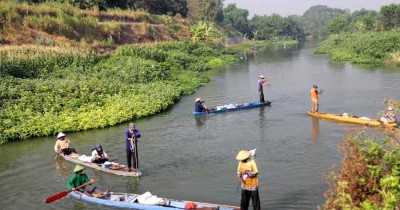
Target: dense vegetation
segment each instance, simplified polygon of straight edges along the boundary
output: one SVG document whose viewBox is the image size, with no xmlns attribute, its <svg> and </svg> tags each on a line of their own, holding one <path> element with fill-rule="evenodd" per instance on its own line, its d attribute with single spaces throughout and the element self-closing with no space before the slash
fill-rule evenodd
<svg viewBox="0 0 400 210">
<path fill-rule="evenodd" d="M 52 47 L 12 47 L 0 49 L 0 71 L 1 75 L 0 92 L 0 138 L 2 142 L 12 139 L 23 139 L 33 136 L 51 135 L 63 131 L 77 131 L 114 125 L 135 118 L 151 115 L 166 109 L 184 94 L 190 94 L 199 86 L 208 81 L 204 73 L 212 67 L 233 59 L 232 56 L 226 56 L 217 46 L 188 41 L 178 43 L 172 42 L 155 44 L 124 46 L 118 49 L 109 56 L 100 55 L 91 51 Z"/>
<path fill-rule="evenodd" d="M 397 53 L 400 48 L 400 33 L 397 31 L 390 31 L 386 32 L 347 33 L 337 34 L 332 35 L 318 47 L 316 53 L 324 53 L 328 54 L 332 56 L 333 60 L 340 61 L 351 61 L 355 63 L 365 63 L 363 64 L 375 63 L 380 64 L 384 62 L 389 62 L 392 58 L 393 54 Z"/>
<path fill-rule="evenodd" d="M 390 4 L 382 7 L 379 13 L 373 11 L 363 10 L 357 11 L 350 15 L 337 17 L 328 22 L 324 27 L 325 32 L 330 35 L 328 39 L 319 46 L 316 52 L 329 54 L 334 60 L 341 61 L 351 61 L 355 63 L 362 63 L 369 64 L 374 63 L 381 64 L 385 63 L 395 65 L 400 65 L 400 44 L 399 46 L 400 36 L 399 28 L 400 26 L 400 4 Z"/>
<path fill-rule="evenodd" d="M 18 0 L 19 2 L 36 3 L 44 3 L 55 2 L 68 3 L 81 9 L 88 9 L 97 8 L 103 11 L 112 8 L 129 9 L 136 10 L 144 10 L 149 12 L 153 14 L 176 15 L 186 17 L 188 12 L 186 0 L 116 0 L 55 0 Z"/>
<path fill-rule="evenodd" d="M 133 43 L 151 41 L 177 40 L 181 37 L 189 37 L 189 24 L 187 20 L 181 18 L 164 15 L 160 16 L 143 11 L 138 11 L 115 9 L 108 9 L 107 12 L 95 10 L 82 10 L 67 3 L 52 2 L 39 4 L 18 3 L 12 0 L 0 1 L 0 44 L 35 44 L 65 46 L 111 46 L 119 44 Z"/>
<path fill-rule="evenodd" d="M 387 136 L 380 140 L 360 134 L 361 135 L 347 135 L 339 146 L 344 155 L 344 159 L 337 175 L 332 171 L 328 179 L 330 186 L 329 190 L 324 194 L 327 199 L 323 209 L 366 209 L 370 210 L 385 209 L 397 209 L 400 204 L 400 139 L 398 137 L 391 137 Z"/>
</svg>

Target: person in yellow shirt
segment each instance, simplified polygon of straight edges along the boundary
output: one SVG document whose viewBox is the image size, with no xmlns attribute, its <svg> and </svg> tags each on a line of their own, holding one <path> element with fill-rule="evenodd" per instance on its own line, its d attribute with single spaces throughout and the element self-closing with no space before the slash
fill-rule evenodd
<svg viewBox="0 0 400 210">
<path fill-rule="evenodd" d="M 71 142 L 69 141 L 71 140 L 67 139 L 65 134 L 63 133 L 59 133 L 57 136 L 57 140 L 55 144 L 54 149 L 57 154 L 68 155 L 72 154 L 73 153 L 77 153 L 77 151 L 73 148 L 71 148 L 69 147 Z"/>
<path fill-rule="evenodd" d="M 253 208 L 255 210 L 261 210 L 261 206 L 260 201 L 258 187 L 259 189 L 258 175 L 258 171 L 256 163 L 251 157 L 250 151 L 242 150 L 236 155 L 236 160 L 239 161 L 237 169 L 237 179 L 241 182 L 241 186 L 242 190 L 241 193 L 241 203 L 240 201 L 241 210 L 248 210 L 250 202 L 251 197 Z"/>
</svg>

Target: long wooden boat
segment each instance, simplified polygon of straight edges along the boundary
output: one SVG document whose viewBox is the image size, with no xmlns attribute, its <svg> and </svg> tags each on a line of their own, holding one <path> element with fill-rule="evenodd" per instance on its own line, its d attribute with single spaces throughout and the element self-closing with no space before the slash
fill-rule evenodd
<svg viewBox="0 0 400 210">
<path fill-rule="evenodd" d="M 202 115 L 211 114 L 224 113 L 234 111 L 242 110 L 246 109 L 250 109 L 265 106 L 269 106 L 271 105 L 271 101 L 266 101 L 265 103 L 257 102 L 248 103 L 233 105 L 234 104 L 229 105 L 219 106 L 210 108 L 210 110 L 205 112 L 193 112 L 193 115 Z"/>
<path fill-rule="evenodd" d="M 125 176 L 137 177 L 142 175 L 143 174 L 139 171 L 135 172 L 130 172 L 128 171 L 128 167 L 125 165 L 114 162 L 107 162 L 103 164 L 99 164 L 90 162 L 88 159 L 81 157 L 87 157 L 89 156 L 82 155 L 75 153 L 70 154 L 72 155 L 59 155 L 62 157 L 66 160 L 78 164 L 101 171 L 109 173 L 118 175 Z"/>
<path fill-rule="evenodd" d="M 111 192 L 107 195 L 101 198 L 97 198 L 89 196 L 77 191 L 72 191 L 69 195 L 74 198 L 88 202 L 109 206 L 112 206 L 124 208 L 129 208 L 141 210 L 168 210 L 185 209 L 185 205 L 189 203 L 195 203 L 196 209 L 219 210 L 240 210 L 240 207 L 234 206 L 215 204 L 199 202 L 180 200 L 169 199 L 161 198 L 163 200 L 162 204 L 143 204 L 138 202 L 137 199 L 140 195 L 136 194 L 126 193 L 119 193 Z"/>
<path fill-rule="evenodd" d="M 315 117 L 324 119 L 328 119 L 337 121 L 342 122 L 359 124 L 371 126 L 381 126 L 397 127 L 397 123 L 385 124 L 381 123 L 378 119 L 371 119 L 363 117 L 363 118 L 358 117 L 354 116 L 344 116 L 339 114 L 321 113 L 312 112 L 308 111 L 308 115 Z"/>
</svg>

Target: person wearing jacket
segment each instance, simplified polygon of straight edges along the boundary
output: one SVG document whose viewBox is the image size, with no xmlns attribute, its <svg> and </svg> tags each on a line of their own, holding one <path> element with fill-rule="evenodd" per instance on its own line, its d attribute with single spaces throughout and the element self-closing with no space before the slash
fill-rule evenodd
<svg viewBox="0 0 400 210">
<path fill-rule="evenodd" d="M 126 144 L 126 154 L 127 158 L 128 170 L 129 172 L 132 171 L 136 173 L 138 172 L 139 163 L 138 152 L 138 148 L 137 139 L 141 137 L 141 135 L 139 131 L 138 131 L 133 123 L 129 123 L 129 127 L 128 128 L 124 133 L 125 140 Z M 132 165 L 132 159 L 133 161 L 133 168 Z"/>
</svg>

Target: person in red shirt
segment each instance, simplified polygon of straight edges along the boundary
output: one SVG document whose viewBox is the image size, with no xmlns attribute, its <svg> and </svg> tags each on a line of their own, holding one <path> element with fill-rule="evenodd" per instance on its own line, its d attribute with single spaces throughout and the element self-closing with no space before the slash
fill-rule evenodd
<svg viewBox="0 0 400 210">
<path fill-rule="evenodd" d="M 319 104 L 318 101 L 318 97 L 320 93 L 317 89 L 318 89 L 317 85 L 313 85 L 313 86 L 310 91 L 310 95 L 312 104 L 312 107 L 311 112 L 316 112 L 318 113 Z"/>
</svg>

